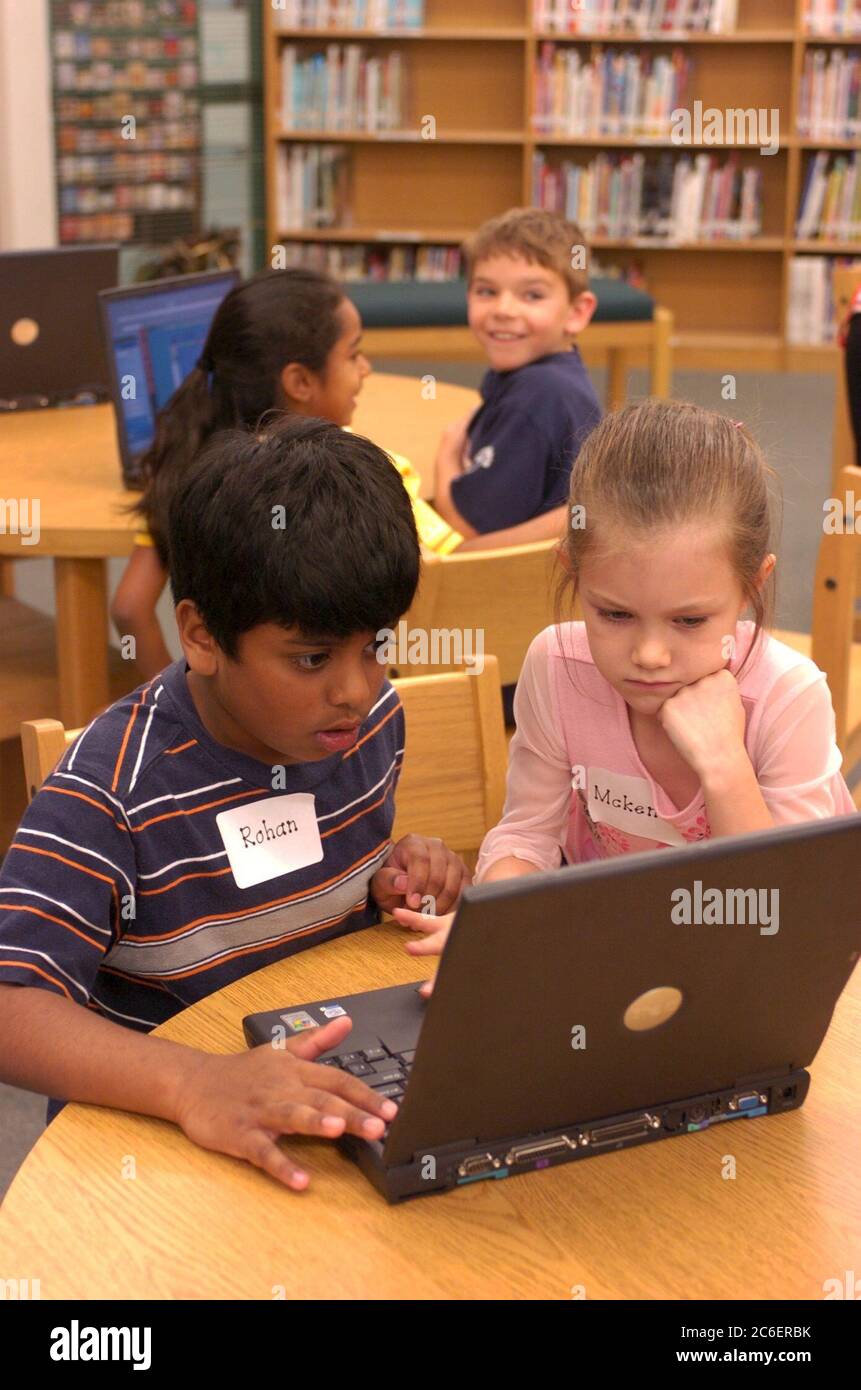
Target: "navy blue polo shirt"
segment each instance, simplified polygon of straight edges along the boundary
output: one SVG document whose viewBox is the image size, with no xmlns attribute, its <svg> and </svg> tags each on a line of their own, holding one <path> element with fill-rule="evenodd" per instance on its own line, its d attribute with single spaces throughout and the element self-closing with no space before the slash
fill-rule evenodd
<svg viewBox="0 0 861 1390">
<path fill-rule="evenodd" d="M 563 505 L 567 499 L 571 467 L 584 439 L 601 418 L 602 410 L 577 348 L 554 353 L 509 372 L 487 371 L 480 388 L 483 402 L 469 424 L 467 471 L 452 481 L 451 496 L 455 507 L 477 532 L 486 533 L 512 527 Z"/>
</svg>

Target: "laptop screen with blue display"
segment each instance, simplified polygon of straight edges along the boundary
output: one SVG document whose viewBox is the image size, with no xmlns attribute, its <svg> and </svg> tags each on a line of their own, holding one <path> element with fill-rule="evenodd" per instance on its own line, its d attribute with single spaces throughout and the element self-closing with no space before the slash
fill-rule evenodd
<svg viewBox="0 0 861 1390">
<path fill-rule="evenodd" d="M 214 315 L 225 296 L 240 280 L 239 272 L 228 271 L 178 277 L 103 293 L 100 297 L 124 478 L 132 484 L 139 476 L 139 463 L 154 438 L 156 417 L 199 360 Z"/>
</svg>

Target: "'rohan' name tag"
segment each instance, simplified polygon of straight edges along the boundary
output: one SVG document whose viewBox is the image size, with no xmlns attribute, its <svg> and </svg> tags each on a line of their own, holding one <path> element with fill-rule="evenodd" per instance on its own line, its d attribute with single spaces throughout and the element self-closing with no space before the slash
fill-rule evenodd
<svg viewBox="0 0 861 1390">
<path fill-rule="evenodd" d="M 295 793 L 270 798 L 222 812 L 216 816 L 216 823 L 226 850 L 237 887 L 247 888 L 321 861 L 324 856 L 315 810 L 315 796 L 310 793 Z"/>
</svg>

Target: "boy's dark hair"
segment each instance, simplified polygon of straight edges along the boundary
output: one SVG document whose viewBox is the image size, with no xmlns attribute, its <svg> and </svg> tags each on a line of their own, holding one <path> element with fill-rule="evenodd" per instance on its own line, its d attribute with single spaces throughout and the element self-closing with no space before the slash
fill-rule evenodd
<svg viewBox="0 0 861 1390">
<path fill-rule="evenodd" d="M 410 606 L 419 580 L 420 552 L 410 498 L 393 463 L 380 447 L 325 420 L 285 415 L 258 436 L 240 431 L 222 431 L 210 441 L 172 494 L 168 514 L 169 569 L 174 602 L 193 600 L 209 632 L 229 658 L 236 658 L 239 635 L 266 621 L 336 638 L 390 627 Z"/>
<path fill-rule="evenodd" d="M 166 517 L 170 491 L 188 469 L 200 449 L 216 431 L 231 428 L 254 429 L 265 412 L 285 405 L 280 382 L 281 370 L 292 361 L 320 373 L 342 330 L 336 314 L 345 297 L 339 284 L 325 273 L 300 268 L 261 272 L 231 290 L 216 311 L 199 361 L 157 415 L 154 440 L 141 461 L 144 493 L 132 509 L 145 521 L 163 562 L 167 562 Z"/>
<path fill-rule="evenodd" d="M 518 256 L 556 272 L 565 282 L 572 300 L 589 288 L 588 249 L 583 233 L 576 223 L 565 218 L 561 214 L 532 207 L 520 208 L 515 207 L 483 223 L 463 245 L 468 282 L 472 283 L 477 263 L 496 255 Z M 582 267 L 574 268 L 574 249 L 582 251 Z"/>
</svg>

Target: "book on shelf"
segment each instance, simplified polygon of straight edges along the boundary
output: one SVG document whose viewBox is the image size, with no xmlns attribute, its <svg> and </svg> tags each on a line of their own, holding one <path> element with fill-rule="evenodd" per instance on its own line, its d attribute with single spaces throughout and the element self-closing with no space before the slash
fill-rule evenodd
<svg viewBox="0 0 861 1390">
<path fill-rule="evenodd" d="M 844 263 L 843 258 L 814 255 L 797 255 L 790 260 L 789 270 L 787 328 L 787 340 L 791 345 L 798 346 L 829 344 L 835 342 L 837 327 L 832 285 L 832 276 L 835 265 Z"/>
<path fill-rule="evenodd" d="M 822 49 L 808 49 L 805 56 L 799 92 L 798 131 L 801 136 L 816 139 L 857 139 L 861 131 L 861 53 L 837 48 L 828 53 Z"/>
<path fill-rule="evenodd" d="M 420 29 L 424 23 L 424 0 L 281 0 L 272 6 L 276 28 L 286 30 L 324 30 L 328 29 L 363 30 L 382 32 Z"/>
<path fill-rule="evenodd" d="M 294 45 L 286 45 L 281 52 L 281 125 L 284 130 L 375 131 L 398 129 L 404 124 L 404 80 L 402 55 L 397 52 L 368 57 L 365 49 L 356 44 L 329 44 L 325 51 L 306 56 Z"/>
<path fill-rule="evenodd" d="M 541 134 L 602 135 L 669 137 L 672 111 L 684 104 L 693 71 L 689 57 L 676 48 L 671 55 L 654 55 L 648 52 L 598 48 L 588 60 L 579 49 L 546 41 L 540 47 L 535 76 L 535 130 Z"/>
<path fill-rule="evenodd" d="M 857 0 L 807 0 L 804 9 L 802 21 L 805 33 L 811 36 L 861 36 L 861 6 Z"/>
<path fill-rule="evenodd" d="M 553 168 L 540 151 L 533 158 L 533 202 L 538 206 L 561 213 L 578 224 L 587 238 L 644 239 L 706 243 L 722 240 L 747 240 L 761 233 L 762 173 L 755 166 L 743 166 L 737 155 L 673 155 L 668 152 L 655 159 L 639 152 L 631 155 L 601 153 L 584 166 L 565 161 Z"/>
<path fill-rule="evenodd" d="M 606 261 L 603 255 L 597 255 L 593 253 L 589 259 L 589 270 L 590 278 L 600 277 L 619 280 L 635 288 L 644 290 L 648 292 L 649 286 L 644 267 L 638 259 L 626 260 L 624 264 L 620 264 L 614 261 Z"/>
<path fill-rule="evenodd" d="M 315 144 L 302 145 L 280 146 L 276 156 L 276 219 L 281 230 L 325 228 L 347 225 L 350 215 L 349 192 L 349 160 L 344 146 Z"/>
<path fill-rule="evenodd" d="M 859 153 L 854 151 L 849 155 L 833 155 L 827 151 L 819 151 L 807 164 L 796 223 L 796 236 L 798 240 L 814 240 L 819 238 L 838 241 L 861 241 L 861 178 L 859 174 Z"/>
<path fill-rule="evenodd" d="M 457 246 L 411 245 L 396 245 L 288 242 L 284 243 L 286 264 L 326 271 L 342 282 L 360 280 L 441 282 L 460 278 L 463 272 L 461 252 Z"/>
<path fill-rule="evenodd" d="M 536 30 L 561 33 L 608 34 L 628 33 L 649 36 L 688 32 L 713 33 L 733 32 L 736 28 L 739 0 L 576 0 L 535 0 L 533 13 Z"/>
</svg>

